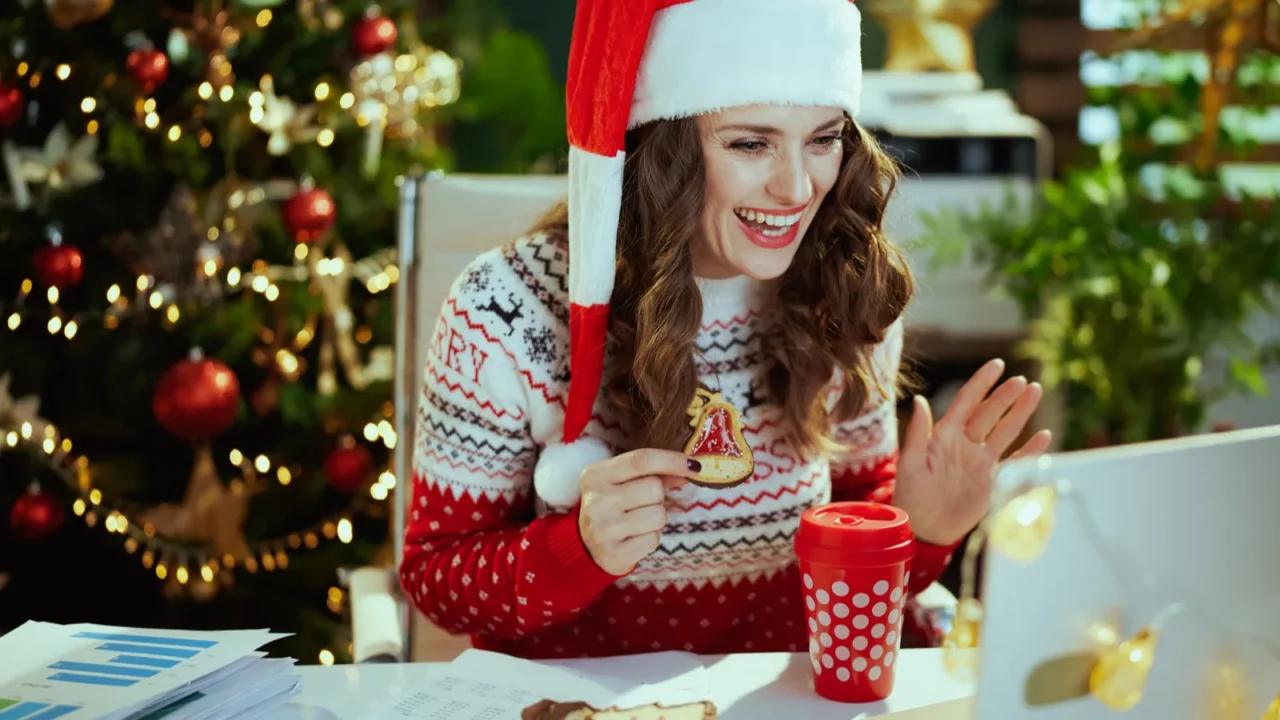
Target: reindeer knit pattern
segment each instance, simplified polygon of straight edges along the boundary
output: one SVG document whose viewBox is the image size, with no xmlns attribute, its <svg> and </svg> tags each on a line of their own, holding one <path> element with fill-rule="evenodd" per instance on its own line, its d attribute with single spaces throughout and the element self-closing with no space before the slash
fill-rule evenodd
<svg viewBox="0 0 1280 720">
<path fill-rule="evenodd" d="M 699 282 L 705 311 L 696 342 L 699 379 L 743 412 L 744 436 L 755 456 L 755 477 L 729 490 L 688 486 L 672 492 L 661 546 L 625 577 L 609 575 L 593 562 L 579 534 L 577 509 L 548 508 L 534 493 L 532 477 L 540 448 L 557 440 L 568 386 L 567 246 L 537 234 L 481 255 L 459 276 L 443 306 L 427 358 L 415 432 L 415 465 L 400 582 L 420 612 L 447 631 L 471 635 L 474 646 L 529 658 L 601 656 L 667 650 L 704 653 L 802 651 L 808 646 L 801 585 L 792 545 L 804 509 L 835 499 L 891 502 L 896 469 L 897 427 L 894 402 L 879 403 L 837 430 L 836 437 L 854 449 L 838 460 L 799 461 L 778 428 L 779 410 L 762 400 L 761 285 L 745 278 Z M 920 544 L 910 575 L 909 593 L 918 592 L 939 577 L 954 549 Z M 631 449 L 601 393 L 586 432 L 619 452 Z M 900 322 L 875 353 L 886 378 L 897 372 L 903 339 Z"/>
</svg>

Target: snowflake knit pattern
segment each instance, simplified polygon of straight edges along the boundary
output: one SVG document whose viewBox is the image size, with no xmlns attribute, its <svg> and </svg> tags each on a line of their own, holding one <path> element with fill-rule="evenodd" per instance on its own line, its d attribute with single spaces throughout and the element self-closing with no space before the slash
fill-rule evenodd
<svg viewBox="0 0 1280 720">
<path fill-rule="evenodd" d="M 568 385 L 567 247 L 562 242 L 537 234 L 480 255 L 458 278 L 445 301 L 427 357 L 415 433 L 415 465 L 400 582 L 419 611 L 448 632 L 471 635 L 474 646 L 529 658 L 602 656 L 669 650 L 705 653 L 804 651 L 809 645 L 803 590 L 792 545 L 801 515 L 807 508 L 836 499 L 891 502 L 896 469 L 897 425 L 893 398 L 835 429 L 836 438 L 853 449 L 843 458 L 799 460 L 779 429 L 780 410 L 763 399 L 762 284 L 743 277 L 699 282 L 705 310 L 696 342 L 699 379 L 739 409 L 755 460 L 755 475 L 730 490 L 686 486 L 672 492 L 660 547 L 625 576 L 610 575 L 593 562 L 579 534 L 577 510 L 550 509 L 535 496 L 532 477 L 540 449 L 558 438 Z M 944 570 L 954 548 L 921 544 L 911 567 L 908 595 L 929 586 Z M 620 453 L 632 448 L 601 396 L 586 431 Z M 886 381 L 897 373 L 902 347 L 902 326 L 898 322 L 874 354 Z"/>
</svg>

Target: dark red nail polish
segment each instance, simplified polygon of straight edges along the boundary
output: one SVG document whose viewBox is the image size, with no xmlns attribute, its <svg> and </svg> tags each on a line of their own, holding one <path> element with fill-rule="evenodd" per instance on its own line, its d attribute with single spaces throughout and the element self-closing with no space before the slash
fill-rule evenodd
<svg viewBox="0 0 1280 720">
<path fill-rule="evenodd" d="M 701 463 L 694 459 L 691 458 L 687 460 L 687 466 L 691 472 L 700 472 L 702 468 Z"/>
</svg>

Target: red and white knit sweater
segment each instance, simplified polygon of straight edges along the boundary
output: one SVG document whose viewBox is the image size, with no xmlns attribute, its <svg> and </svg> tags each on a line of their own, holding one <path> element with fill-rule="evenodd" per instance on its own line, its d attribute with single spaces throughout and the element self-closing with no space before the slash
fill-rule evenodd
<svg viewBox="0 0 1280 720">
<path fill-rule="evenodd" d="M 563 245 L 537 235 L 482 255 L 457 279 L 445 303 L 427 359 L 417 420 L 414 476 L 400 581 L 420 612 L 449 632 L 471 634 L 476 647 L 533 658 L 613 655 L 666 650 L 686 650 L 700 653 L 800 651 L 809 645 L 792 542 L 803 510 L 832 499 L 892 500 L 898 429 L 892 401 L 872 408 L 837 430 L 837 437 L 855 449 L 845 458 L 799 461 L 778 429 L 778 410 L 761 400 L 760 284 L 744 278 L 700 282 L 705 313 L 697 339 L 699 376 L 743 412 L 744 435 L 755 456 L 755 478 L 732 489 L 680 488 L 659 547 L 626 577 L 608 575 L 591 560 L 579 535 L 577 512 L 551 512 L 535 497 L 532 478 L 539 449 L 558 438 L 568 383 L 567 252 Z M 952 549 L 921 545 L 911 569 L 911 593 L 930 585 L 944 569 Z M 620 450 L 630 449 L 601 397 L 586 432 Z M 900 323 L 877 351 L 880 367 L 896 374 L 903 342 Z"/>
</svg>

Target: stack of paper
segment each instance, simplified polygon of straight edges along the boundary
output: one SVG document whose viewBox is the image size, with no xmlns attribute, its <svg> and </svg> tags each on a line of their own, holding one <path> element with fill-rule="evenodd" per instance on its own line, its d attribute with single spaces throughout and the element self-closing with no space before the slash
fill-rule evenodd
<svg viewBox="0 0 1280 720">
<path fill-rule="evenodd" d="M 696 655 L 674 652 L 600 660 L 598 672 L 586 673 L 562 666 L 553 666 L 472 648 L 435 673 L 425 687 L 414 688 L 364 716 L 361 720 L 393 720 L 407 718 L 426 720 L 519 719 L 522 709 L 545 699 L 561 702 L 585 702 L 593 706 L 629 708 L 654 703 L 670 706 L 709 700 L 706 668 Z"/>
<path fill-rule="evenodd" d="M 133 629 L 89 624 L 63 625 L 30 621 L 0 639 L 0 720 L 78 720 L 91 718 L 109 720 L 210 720 L 222 718 L 254 718 L 275 710 L 300 691 L 300 680 L 293 672 L 294 660 L 267 659 L 259 648 L 285 635 L 258 630 L 210 632 Z"/>
</svg>

